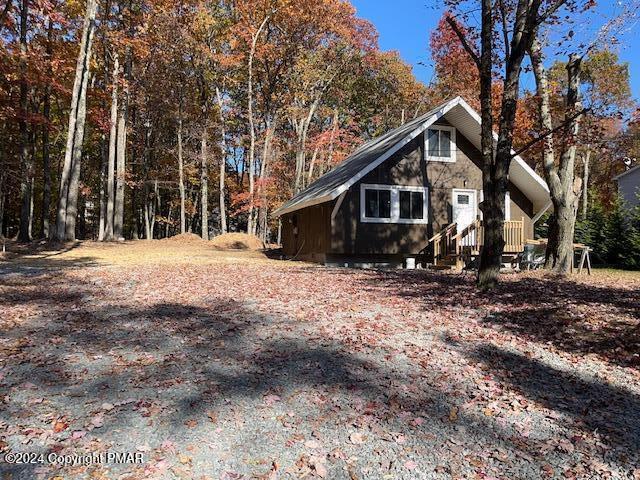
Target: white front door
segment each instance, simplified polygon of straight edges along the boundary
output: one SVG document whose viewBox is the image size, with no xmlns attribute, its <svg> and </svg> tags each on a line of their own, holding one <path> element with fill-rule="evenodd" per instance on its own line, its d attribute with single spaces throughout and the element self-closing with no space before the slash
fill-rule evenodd
<svg viewBox="0 0 640 480">
<path fill-rule="evenodd" d="M 452 210 L 453 222 L 457 224 L 458 233 L 460 232 L 476 220 L 477 212 L 477 194 L 475 190 L 461 189 L 453 189 Z"/>
</svg>

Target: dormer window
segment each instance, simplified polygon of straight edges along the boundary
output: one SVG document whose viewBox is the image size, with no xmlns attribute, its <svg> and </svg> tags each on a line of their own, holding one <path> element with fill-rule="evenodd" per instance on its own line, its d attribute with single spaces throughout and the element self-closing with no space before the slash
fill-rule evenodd
<svg viewBox="0 0 640 480">
<path fill-rule="evenodd" d="M 427 161 L 452 162 L 456 162 L 456 149 L 455 128 L 446 126 L 432 126 L 427 130 L 425 140 L 426 145 L 425 150 L 427 153 Z"/>
</svg>

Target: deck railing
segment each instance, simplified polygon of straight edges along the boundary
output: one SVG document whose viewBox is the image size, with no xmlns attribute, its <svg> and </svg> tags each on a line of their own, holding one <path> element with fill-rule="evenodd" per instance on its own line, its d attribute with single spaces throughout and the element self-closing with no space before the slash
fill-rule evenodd
<svg viewBox="0 0 640 480">
<path fill-rule="evenodd" d="M 523 251 L 525 243 L 524 216 L 521 221 L 505 221 L 504 230 L 504 236 L 505 246 L 504 251 L 508 253 L 519 253 Z"/>
<path fill-rule="evenodd" d="M 452 238 L 456 246 L 456 253 L 459 255 L 465 249 L 478 253 L 484 244 L 484 226 L 482 220 L 476 220 Z M 524 225 L 524 218 L 521 220 L 512 220 L 504 222 L 504 240 L 505 242 L 504 253 L 518 253 L 523 251 L 525 242 Z"/>
<path fill-rule="evenodd" d="M 467 254 L 478 254 L 484 244 L 484 228 L 483 221 L 478 219 L 473 222 L 459 232 L 457 232 L 457 224 L 453 223 L 444 228 L 441 232 L 431 238 L 428 243 L 433 244 L 433 263 L 436 264 L 447 257 L 455 257 L 459 263 L 464 253 Z M 525 237 L 524 218 L 521 220 L 512 220 L 504 222 L 504 229 L 505 253 L 519 253 L 523 251 L 526 240 Z"/>
</svg>

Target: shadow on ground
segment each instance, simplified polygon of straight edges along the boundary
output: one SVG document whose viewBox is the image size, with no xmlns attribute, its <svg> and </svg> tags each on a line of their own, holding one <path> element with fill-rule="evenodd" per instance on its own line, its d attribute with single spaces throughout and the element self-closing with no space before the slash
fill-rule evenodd
<svg viewBox="0 0 640 480">
<path fill-rule="evenodd" d="M 392 368 L 385 362 L 374 362 L 338 339 L 309 338 L 302 323 L 283 315 L 271 315 L 242 301 L 212 295 L 198 302 L 137 305 L 110 302 L 113 285 L 104 285 L 40 271 L 39 286 L 54 281 L 65 285 L 64 291 L 24 287 L 33 284 L 21 274 L 0 284 L 4 288 L 0 308 L 21 304 L 41 313 L 30 321 L 17 323 L 3 331 L 0 356 L 5 377 L 0 384 L 8 393 L 0 418 L 10 424 L 23 424 L 39 407 L 24 402 L 28 391 L 70 416 L 76 430 L 85 428 L 97 406 L 105 402 L 117 405 L 131 397 L 133 407 L 109 414 L 109 430 L 134 430 L 166 412 L 169 431 L 180 432 L 191 418 L 201 419 L 231 403 L 247 400 L 260 404 L 267 397 L 293 400 L 300 390 L 317 389 L 327 395 L 328 408 L 348 425 L 353 425 L 353 405 L 341 404 L 340 399 L 360 397 L 377 406 L 366 413 L 386 427 L 421 442 L 425 432 L 436 432 L 440 442 L 450 439 L 519 451 L 541 460 L 539 450 L 522 442 L 513 443 L 513 433 L 491 417 L 467 416 L 462 412 L 454 426 L 448 419 L 453 403 L 465 400 L 448 397 L 448 385 L 440 385 L 410 365 L 406 369 Z M 549 317 L 549 306 L 569 301 L 587 305 L 599 302 L 637 320 L 634 291 L 569 283 L 564 289 L 552 280 L 528 278 L 505 283 L 494 296 L 477 294 L 470 278 L 449 275 L 372 272 L 357 282 L 379 294 L 381 303 L 392 294 L 411 298 L 424 309 L 465 308 L 481 311 L 491 305 L 499 309 L 484 318 L 540 342 L 553 341 L 570 352 L 595 352 L 611 361 L 622 361 L 606 350 L 606 344 L 631 333 L 623 328 L 603 333 L 608 337 L 577 341 L 574 336 L 560 342 L 536 321 L 561 330 L 580 329 L 580 319 L 571 315 L 564 325 Z M 626 418 L 629 412 L 640 411 L 640 400 L 633 394 L 603 383 L 587 382 L 526 357 L 485 345 L 466 354 L 470 361 L 483 364 L 489 372 L 531 400 L 572 416 L 582 429 L 607 431 L 618 448 L 634 451 L 640 441 L 637 420 Z M 402 411 L 424 411 L 425 423 L 417 427 L 396 423 Z M 409 392 L 406 386 L 419 385 L 418 393 Z M 349 270 L 336 270 L 335 275 L 349 275 Z"/>
<path fill-rule="evenodd" d="M 449 310 L 455 309 L 473 316 L 483 318 L 487 325 L 506 330 L 540 344 L 552 344 L 562 350 L 576 354 L 595 354 L 605 360 L 619 365 L 640 368 L 640 290 L 627 287 L 588 284 L 570 280 L 528 275 L 507 276 L 496 291 L 487 294 L 477 291 L 472 276 L 429 272 L 379 272 L 371 271 L 364 282 L 368 288 L 382 295 L 407 297 L 416 300 L 416 304 L 428 311 L 440 309 Z M 349 270 L 337 270 L 333 273 L 337 275 L 349 275 Z"/>
<path fill-rule="evenodd" d="M 626 390 L 601 382 L 583 379 L 545 364 L 536 359 L 504 350 L 493 345 L 485 345 L 466 353 L 472 361 L 481 363 L 490 374 L 516 390 L 529 400 L 534 401 L 553 411 L 569 415 L 584 432 L 597 432 L 608 437 L 615 444 L 620 445 L 625 449 L 636 449 L 640 442 L 640 425 L 630 415 L 634 412 L 640 412 L 640 398 Z"/>
</svg>

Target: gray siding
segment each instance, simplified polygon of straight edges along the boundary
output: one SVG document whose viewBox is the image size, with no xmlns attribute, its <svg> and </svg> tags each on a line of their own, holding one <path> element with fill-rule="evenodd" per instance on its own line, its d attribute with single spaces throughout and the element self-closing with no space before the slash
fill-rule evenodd
<svg viewBox="0 0 640 480">
<path fill-rule="evenodd" d="M 639 204 L 640 202 L 637 195 L 640 195 L 640 168 L 636 168 L 632 171 L 622 176 L 617 179 L 619 193 L 627 208 L 633 208 Z"/>
</svg>

